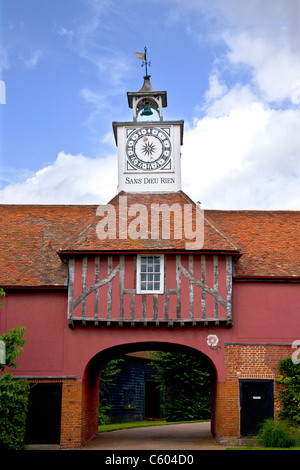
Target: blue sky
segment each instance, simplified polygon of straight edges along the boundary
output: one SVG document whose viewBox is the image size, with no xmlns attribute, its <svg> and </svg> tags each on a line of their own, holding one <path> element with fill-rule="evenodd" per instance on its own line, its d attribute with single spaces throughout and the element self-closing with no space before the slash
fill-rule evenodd
<svg viewBox="0 0 300 470">
<path fill-rule="evenodd" d="M 105 203 L 117 193 L 117 154 L 112 131 L 112 121 L 132 120 L 132 111 L 128 108 L 126 92 L 139 90 L 143 82 L 144 69 L 134 55 L 147 47 L 152 87 L 168 92 L 168 105 L 163 117 L 170 120 L 185 119 L 185 132 L 182 156 L 183 190 L 195 200 L 200 200 L 204 208 L 227 209 L 300 209 L 300 1 L 291 0 L 146 0 L 0 0 L 1 25 L 0 78 L 6 87 L 5 104 L 0 104 L 1 134 L 0 155 L 0 203 Z"/>
</svg>

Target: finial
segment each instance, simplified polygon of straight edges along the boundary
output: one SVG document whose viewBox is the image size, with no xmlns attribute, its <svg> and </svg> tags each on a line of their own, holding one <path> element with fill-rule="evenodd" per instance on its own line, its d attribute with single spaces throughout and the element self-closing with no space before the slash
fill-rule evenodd
<svg viewBox="0 0 300 470">
<path fill-rule="evenodd" d="M 147 49 L 145 46 L 144 51 L 145 51 L 144 53 L 140 53 L 136 52 L 136 59 L 139 59 L 143 61 L 141 65 L 142 67 L 145 66 L 146 76 L 148 76 L 147 66 L 151 66 L 151 62 L 149 61 L 148 63 L 147 58 Z"/>
</svg>

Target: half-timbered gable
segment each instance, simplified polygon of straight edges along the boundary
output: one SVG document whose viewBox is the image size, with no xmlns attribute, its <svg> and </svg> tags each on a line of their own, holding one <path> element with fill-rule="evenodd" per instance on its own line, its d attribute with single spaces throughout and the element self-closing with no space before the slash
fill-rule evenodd
<svg viewBox="0 0 300 470">
<path fill-rule="evenodd" d="M 160 215 L 158 230 L 159 238 L 153 237 L 153 196 L 121 193 L 106 209 L 111 213 L 111 209 L 115 209 L 113 222 L 116 226 L 114 237 L 110 239 L 108 230 L 106 238 L 98 238 L 97 229 L 104 217 L 94 217 L 74 236 L 59 251 L 60 256 L 68 262 L 68 320 L 70 326 L 82 325 L 110 326 L 114 324 L 121 326 L 135 326 L 139 324 L 160 326 L 165 323 L 168 327 L 191 325 L 232 325 L 233 318 L 232 307 L 232 277 L 234 260 L 240 256 L 238 246 L 227 237 L 183 192 L 159 196 L 155 199 L 155 210 L 159 206 L 171 211 Z M 199 246 L 194 246 L 197 242 L 196 233 L 194 241 L 186 236 L 184 212 L 187 205 L 190 209 L 191 217 L 190 224 L 197 230 L 196 221 L 198 210 L 202 219 L 198 227 L 203 232 Z M 133 239 L 130 233 L 130 225 L 138 218 L 138 228 Z M 127 236 L 118 231 L 124 221 L 120 220 L 120 215 L 126 219 Z M 168 223 L 168 238 L 162 238 L 162 233 Z M 152 264 L 140 269 L 141 259 Z M 126 215 L 120 205 L 126 197 Z M 148 230 L 142 232 L 143 223 Z M 137 208 L 137 212 L 131 211 L 132 207 Z"/>
</svg>

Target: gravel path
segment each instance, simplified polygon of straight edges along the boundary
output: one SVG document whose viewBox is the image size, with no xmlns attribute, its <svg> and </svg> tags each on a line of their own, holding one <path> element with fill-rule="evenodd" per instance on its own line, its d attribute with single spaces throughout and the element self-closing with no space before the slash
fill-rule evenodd
<svg viewBox="0 0 300 470">
<path fill-rule="evenodd" d="M 210 431 L 210 422 L 204 422 L 200 423 L 188 423 L 173 425 L 155 426 L 127 429 L 101 433 L 90 441 L 80 449 L 84 450 L 226 450 L 225 446 L 217 444 Z"/>
</svg>

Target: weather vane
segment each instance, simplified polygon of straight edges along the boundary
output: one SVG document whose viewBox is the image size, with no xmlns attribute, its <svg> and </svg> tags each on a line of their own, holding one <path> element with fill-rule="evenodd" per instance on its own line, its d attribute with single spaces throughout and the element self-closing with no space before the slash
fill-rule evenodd
<svg viewBox="0 0 300 470">
<path fill-rule="evenodd" d="M 151 66 L 151 62 L 149 61 L 148 63 L 147 58 L 147 49 L 145 46 L 144 51 L 145 51 L 144 53 L 140 53 L 136 52 L 136 59 L 139 59 L 143 61 L 141 65 L 142 67 L 145 66 L 146 73 L 146 77 L 148 75 L 147 68 L 147 66 Z"/>
</svg>

